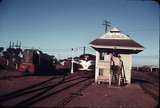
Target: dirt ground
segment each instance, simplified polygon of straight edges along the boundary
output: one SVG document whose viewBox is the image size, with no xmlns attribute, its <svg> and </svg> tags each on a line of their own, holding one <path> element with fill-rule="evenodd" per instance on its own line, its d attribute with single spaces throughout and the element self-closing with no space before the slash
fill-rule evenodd
<svg viewBox="0 0 160 108">
<path fill-rule="evenodd" d="M 151 75 L 146 75 L 141 73 L 133 72 L 133 84 L 121 87 L 117 87 L 113 86 L 109 87 L 108 84 L 98 84 L 94 83 L 94 77 L 87 74 L 83 74 L 75 73 L 71 75 L 63 76 L 58 75 L 38 76 L 34 76 L 26 75 L 22 73 L 10 70 L 0 70 L 0 107 L 38 107 L 43 108 L 64 107 L 68 108 L 72 107 L 73 108 L 78 107 L 78 108 L 82 107 L 91 108 L 156 108 L 158 104 L 159 91 L 158 87 L 159 83 L 154 79 L 153 82 L 151 77 L 147 77 Z M 154 81 L 154 89 L 150 89 L 154 92 L 148 92 L 149 90 L 146 91 L 146 84 L 153 84 Z M 153 83 L 148 83 L 150 81 Z M 144 82 L 148 80 L 148 82 Z M 151 87 L 147 85 L 149 88 Z"/>
</svg>

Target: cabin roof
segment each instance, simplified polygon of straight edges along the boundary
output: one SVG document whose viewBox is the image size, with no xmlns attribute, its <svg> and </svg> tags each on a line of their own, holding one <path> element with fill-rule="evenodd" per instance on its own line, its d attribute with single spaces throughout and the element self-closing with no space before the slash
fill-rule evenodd
<svg viewBox="0 0 160 108">
<path fill-rule="evenodd" d="M 137 50 L 135 51 L 139 50 L 138 52 L 142 51 L 143 49 L 144 51 L 144 47 L 132 39 L 127 35 L 123 33 L 118 29 L 116 28 L 114 28 L 112 29 L 108 32 L 104 34 L 98 38 L 90 42 L 92 48 L 93 47 L 95 49 L 114 49 L 114 50 L 116 49 L 125 50 L 123 49 L 127 50 Z M 134 51 L 130 51 L 132 52 Z"/>
<path fill-rule="evenodd" d="M 125 40 L 111 39 L 106 40 L 108 39 L 97 39 L 93 40 L 90 44 L 94 45 L 107 46 L 117 46 L 126 47 L 141 48 L 145 48 L 143 46 L 133 40 L 129 39 L 131 40 Z"/>
</svg>

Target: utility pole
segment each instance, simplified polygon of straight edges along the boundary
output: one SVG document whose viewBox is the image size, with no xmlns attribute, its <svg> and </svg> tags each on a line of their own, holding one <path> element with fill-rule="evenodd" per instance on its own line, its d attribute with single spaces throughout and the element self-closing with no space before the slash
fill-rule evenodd
<svg viewBox="0 0 160 108">
<path fill-rule="evenodd" d="M 11 48 L 11 40 L 9 43 L 9 48 Z"/>
<path fill-rule="evenodd" d="M 15 46 L 13 41 L 12 44 L 12 48 L 16 47 Z"/>
<path fill-rule="evenodd" d="M 20 40 L 19 48 L 21 48 L 21 42 Z"/>
<path fill-rule="evenodd" d="M 104 23 L 102 25 L 106 26 L 105 27 L 105 34 L 107 31 L 109 26 L 110 28 L 111 24 L 109 21 L 105 20 L 104 19 Z"/>
<path fill-rule="evenodd" d="M 18 39 L 15 46 L 17 49 L 18 47 Z"/>
<path fill-rule="evenodd" d="M 86 47 L 84 45 L 83 50 L 83 54 L 85 54 Z"/>
</svg>

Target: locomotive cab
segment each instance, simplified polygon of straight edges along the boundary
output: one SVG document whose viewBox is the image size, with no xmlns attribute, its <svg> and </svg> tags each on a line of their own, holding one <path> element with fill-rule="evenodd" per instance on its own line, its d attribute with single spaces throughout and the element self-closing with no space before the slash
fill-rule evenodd
<svg viewBox="0 0 160 108">
<path fill-rule="evenodd" d="M 40 63 L 40 55 L 42 52 L 38 50 L 30 49 L 25 49 L 23 53 L 23 57 L 20 65 L 18 70 L 21 72 L 28 72 L 32 74 L 37 71 L 38 71 L 38 66 Z"/>
<path fill-rule="evenodd" d="M 95 67 L 95 56 L 91 54 L 84 54 L 79 57 L 80 58 L 79 61 L 79 68 L 78 69 L 82 71 L 94 71 Z"/>
</svg>

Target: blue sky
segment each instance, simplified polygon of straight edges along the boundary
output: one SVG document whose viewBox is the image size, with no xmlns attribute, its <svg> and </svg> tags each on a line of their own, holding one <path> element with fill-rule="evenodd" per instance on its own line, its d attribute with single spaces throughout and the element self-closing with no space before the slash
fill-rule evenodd
<svg viewBox="0 0 160 108">
<path fill-rule="evenodd" d="M 104 27 L 102 24 L 104 20 L 110 20 L 112 27 L 116 27 L 126 34 L 130 35 L 130 37 L 140 43 L 145 47 L 144 51 L 134 56 L 133 63 L 136 64 L 158 64 L 159 52 L 159 6 L 157 2 L 146 0 L 148 1 L 134 0 L 119 0 L 117 3 L 117 0 L 3 0 L 0 3 L 0 46 L 8 47 L 10 41 L 16 42 L 17 40 L 22 42 L 22 46 L 30 48 L 32 47 L 37 48 L 41 48 L 45 52 L 56 55 L 58 57 L 70 56 L 71 52 L 70 48 L 80 48 L 75 54 L 79 54 L 83 52 L 81 47 L 86 46 L 88 47 L 87 53 L 95 53 L 89 46 L 89 42 L 96 38 L 100 36 L 104 33 Z"/>
</svg>

